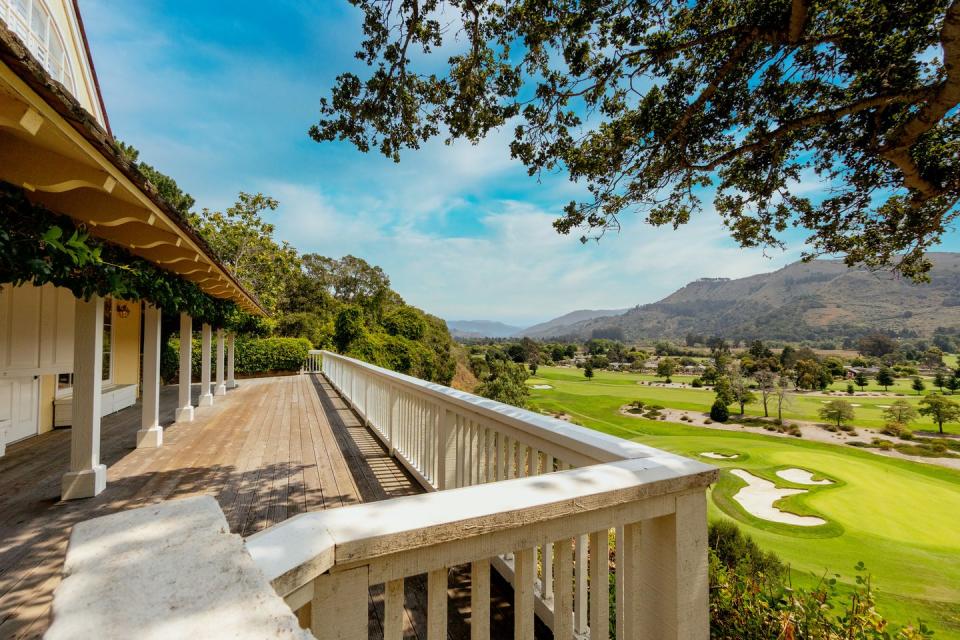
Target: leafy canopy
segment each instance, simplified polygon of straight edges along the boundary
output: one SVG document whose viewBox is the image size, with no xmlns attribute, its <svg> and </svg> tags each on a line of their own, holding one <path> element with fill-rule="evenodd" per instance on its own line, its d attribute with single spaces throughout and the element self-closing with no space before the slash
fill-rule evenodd
<svg viewBox="0 0 960 640">
<path fill-rule="evenodd" d="M 242 284 L 256 294 L 265 308 L 274 312 L 282 297 L 288 282 L 298 270 L 299 258 L 296 250 L 285 241 L 279 242 L 274 239 L 274 225 L 265 221 L 262 215 L 267 211 L 275 210 L 279 203 L 269 196 L 240 192 L 236 203 L 222 212 L 204 209 L 198 214 L 191 214 L 191 223 L 206 241 L 214 253 Z"/>
<path fill-rule="evenodd" d="M 836 424 L 838 427 L 845 423 L 852 421 L 855 416 L 854 407 L 849 401 L 839 399 L 829 401 L 829 402 L 819 409 L 819 415 L 822 419 Z"/>
<path fill-rule="evenodd" d="M 922 252 L 937 241 L 956 216 L 960 187 L 958 103 L 960 99 L 960 0 L 641 0 L 350 0 L 364 13 L 364 37 L 356 56 L 369 66 L 364 78 L 351 72 L 341 74 L 310 133 L 316 141 L 348 140 L 364 152 L 374 148 L 392 159 L 436 136 L 477 141 L 503 125 L 515 126 L 511 150 L 532 175 L 561 169 L 588 186 L 591 197 L 584 202 L 570 202 L 554 226 L 562 233 L 583 228 L 585 240 L 618 226 L 621 212 L 641 210 L 650 224 L 680 227 L 703 209 L 703 192 L 714 190 L 713 205 L 741 246 L 779 247 L 789 226 L 810 230 L 807 258 L 826 253 L 841 253 L 849 264 L 895 267 L 920 280 L 930 268 Z M 813 199 L 801 185 L 812 174 L 834 188 Z"/>
</svg>

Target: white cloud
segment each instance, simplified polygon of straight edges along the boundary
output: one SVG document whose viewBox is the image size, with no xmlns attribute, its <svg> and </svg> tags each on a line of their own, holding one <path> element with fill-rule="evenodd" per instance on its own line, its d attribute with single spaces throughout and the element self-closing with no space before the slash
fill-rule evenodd
<svg viewBox="0 0 960 640">
<path fill-rule="evenodd" d="M 478 212 L 481 231 L 474 235 L 447 235 L 412 223 L 404 210 L 359 206 L 343 209 L 319 191 L 301 185 L 273 183 L 269 188 L 283 203 L 278 232 L 304 251 L 314 251 L 337 257 L 353 253 L 385 268 L 398 292 L 411 303 L 447 319 L 495 319 L 528 324 L 580 308 L 616 308 L 654 301 L 696 278 L 704 276 L 740 277 L 781 267 L 797 255 L 786 253 L 769 260 L 759 251 L 747 251 L 732 247 L 718 219 L 708 212 L 679 231 L 649 228 L 637 218 L 626 221 L 622 234 L 606 236 L 600 243 L 581 244 L 575 237 L 558 235 L 552 228 L 553 214 L 528 204 L 514 201 L 497 202 Z"/>
</svg>

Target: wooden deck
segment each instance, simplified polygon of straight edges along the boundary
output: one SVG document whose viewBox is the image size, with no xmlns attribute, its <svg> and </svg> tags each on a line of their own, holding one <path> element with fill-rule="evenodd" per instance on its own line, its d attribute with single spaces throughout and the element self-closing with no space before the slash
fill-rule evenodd
<svg viewBox="0 0 960 640">
<path fill-rule="evenodd" d="M 108 488 L 94 499 L 59 502 L 60 480 L 69 463 L 70 430 L 58 430 L 9 446 L 0 468 L 0 638 L 39 638 L 48 625 L 53 592 L 60 580 L 61 567 L 71 526 L 78 521 L 167 499 L 206 494 L 218 498 L 233 532 L 248 535 L 299 513 L 418 493 L 422 490 L 322 378 L 306 375 L 246 380 L 211 407 L 198 410 L 195 422 L 172 425 L 176 387 L 161 390 L 161 423 L 167 425 L 162 449 L 134 449 L 140 418 L 139 405 L 103 419 L 101 461 L 108 466 Z M 462 568 L 450 573 L 449 638 L 469 638 L 469 573 Z M 407 638 L 425 638 L 426 577 L 420 576 L 406 581 Z M 492 587 L 498 598 L 492 605 L 492 637 L 512 638 L 511 589 L 496 576 Z M 382 587 L 371 588 L 370 637 L 382 636 Z M 549 632 L 538 623 L 538 637 L 549 637 Z"/>
</svg>

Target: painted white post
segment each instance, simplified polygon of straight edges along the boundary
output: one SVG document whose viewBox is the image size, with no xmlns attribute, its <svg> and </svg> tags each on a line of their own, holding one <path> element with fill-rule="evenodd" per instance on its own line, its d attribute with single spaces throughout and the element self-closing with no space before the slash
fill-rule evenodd
<svg viewBox="0 0 960 640">
<path fill-rule="evenodd" d="M 237 387 L 237 384 L 235 378 L 235 334 L 231 332 L 228 337 L 227 348 L 227 381 L 226 385 L 227 389 L 233 389 Z"/>
<path fill-rule="evenodd" d="M 437 485 L 440 490 L 450 489 L 457 486 L 457 454 L 458 450 L 457 441 L 456 415 L 452 411 L 446 410 L 441 418 L 439 425 L 437 455 L 438 470 Z"/>
<path fill-rule="evenodd" d="M 211 326 L 207 323 L 203 323 L 201 335 L 201 380 L 200 395 L 198 403 L 200 407 L 213 405 L 213 398 L 211 386 L 211 345 L 212 337 Z"/>
<path fill-rule="evenodd" d="M 188 422 L 194 420 L 194 408 L 191 401 L 192 365 L 192 318 L 185 312 L 181 312 L 180 323 L 179 385 L 179 396 L 178 407 L 175 412 L 175 421 L 180 422 Z"/>
<path fill-rule="evenodd" d="M 222 328 L 218 328 L 216 333 L 217 337 L 216 362 L 216 385 L 214 395 L 220 396 L 226 394 L 225 376 L 224 367 L 225 346 L 224 339 L 224 332 Z"/>
<path fill-rule="evenodd" d="M 100 443 L 104 301 L 102 297 L 94 295 L 87 301 L 77 298 L 74 325 L 74 383 L 73 388 L 70 469 L 62 478 L 61 498 L 66 500 L 96 496 L 106 488 L 106 466 L 100 463 Z"/>
<path fill-rule="evenodd" d="M 137 448 L 156 448 L 162 445 L 163 430 L 159 423 L 160 358 L 160 336 L 161 314 L 158 308 L 146 302 L 144 310 L 143 384 L 142 391 L 142 419 L 141 428 L 137 433 Z"/>
<path fill-rule="evenodd" d="M 706 498 L 703 490 L 676 497 L 676 513 L 642 522 L 637 571 L 644 594 L 632 603 L 637 609 L 636 637 L 654 637 L 674 640 L 703 639 L 709 637 L 708 568 Z"/>
</svg>

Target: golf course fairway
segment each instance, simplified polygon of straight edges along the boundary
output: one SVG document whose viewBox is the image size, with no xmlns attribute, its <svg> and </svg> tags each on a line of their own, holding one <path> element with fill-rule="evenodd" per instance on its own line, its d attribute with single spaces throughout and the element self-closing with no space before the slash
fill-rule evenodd
<svg viewBox="0 0 960 640">
<path fill-rule="evenodd" d="M 726 431 L 624 415 L 619 408 L 636 399 L 671 408 L 707 411 L 714 394 L 700 389 L 651 387 L 638 383 L 642 376 L 598 371 L 594 380 L 587 380 L 579 369 L 543 367 L 527 383 L 541 388 L 531 388 L 531 408 L 565 416 L 578 424 L 702 460 L 726 470 L 711 491 L 710 518 L 731 518 L 765 549 L 773 551 L 791 566 L 794 585 L 810 585 L 823 578 L 837 577 L 841 584 L 854 584 L 856 564 L 862 561 L 872 578 L 880 612 L 895 623 L 924 621 L 936 631 L 936 638 L 960 638 L 960 472 L 920 462 L 884 457 L 855 447 L 733 431 Z M 741 469 L 781 486 L 806 490 L 775 503 L 779 510 L 826 519 L 822 526 L 804 527 L 778 523 L 753 516 L 731 497 L 746 483 L 728 470 Z M 776 475 L 776 471 L 793 468 L 810 471 L 816 477 L 832 480 L 828 485 L 793 484 Z M 738 456 L 730 459 L 708 459 L 701 456 L 704 451 Z M 878 408 L 866 414 L 867 427 L 880 420 Z M 796 401 L 791 409 L 794 414 L 806 413 L 807 408 Z"/>
</svg>

